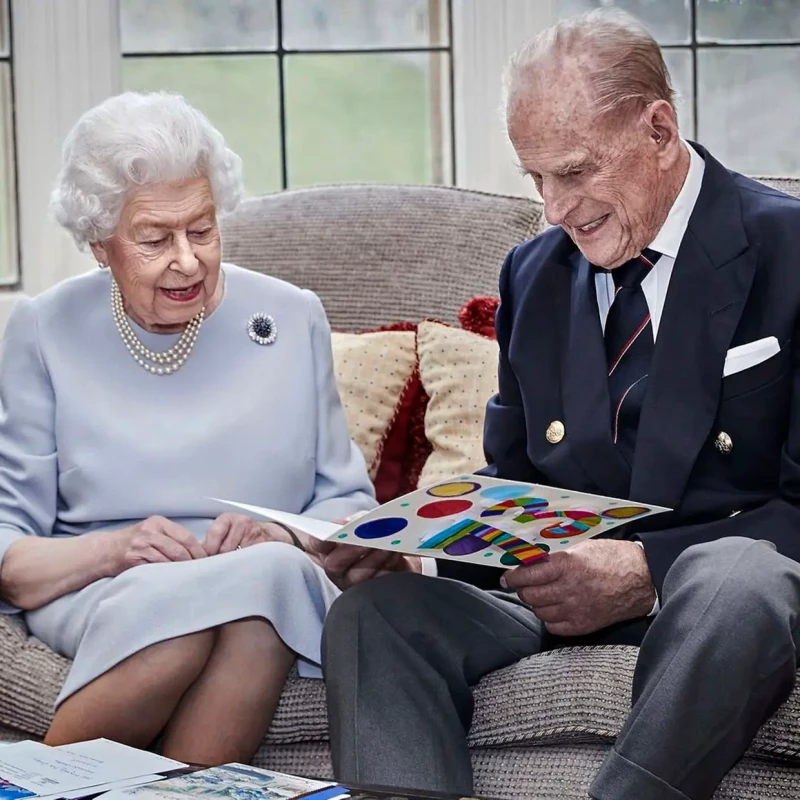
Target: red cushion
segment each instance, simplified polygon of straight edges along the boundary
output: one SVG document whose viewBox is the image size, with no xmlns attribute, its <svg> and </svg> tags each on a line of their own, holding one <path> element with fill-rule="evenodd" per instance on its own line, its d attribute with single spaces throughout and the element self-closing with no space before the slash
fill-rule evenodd
<svg viewBox="0 0 800 800">
<path fill-rule="evenodd" d="M 476 296 L 469 299 L 459 311 L 458 316 L 462 329 L 493 339 L 496 339 L 495 318 L 500 302 L 499 297 L 481 296 Z"/>
<path fill-rule="evenodd" d="M 428 402 L 419 377 L 419 373 L 416 369 L 404 388 L 396 414 L 384 441 L 374 485 L 378 502 L 383 503 L 409 492 L 414 488 L 425 459 L 416 470 L 416 476 L 413 475 L 416 459 L 410 458 L 411 452 L 419 451 L 419 443 L 415 441 L 415 432 L 418 436 L 418 426 L 416 422 L 419 415 L 418 408 L 423 403 L 423 419 L 422 436 L 424 440 L 424 407 Z"/>
<path fill-rule="evenodd" d="M 432 448 L 425 437 L 424 418 L 428 400 L 422 385 L 417 366 L 404 387 L 391 424 L 381 445 L 378 469 L 374 480 L 377 502 L 383 503 L 416 489 L 419 475 Z M 362 333 L 381 331 L 416 331 L 416 324 L 409 322 L 398 322 Z"/>
</svg>

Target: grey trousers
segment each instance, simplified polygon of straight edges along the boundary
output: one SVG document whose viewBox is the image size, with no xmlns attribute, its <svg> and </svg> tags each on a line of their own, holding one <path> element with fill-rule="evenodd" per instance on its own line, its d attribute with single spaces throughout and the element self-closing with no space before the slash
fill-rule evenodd
<svg viewBox="0 0 800 800">
<path fill-rule="evenodd" d="M 633 686 L 632 709 L 625 725 L 591 785 L 590 796 L 599 800 L 699 800 L 711 797 L 722 778 L 741 757 L 760 726 L 786 698 L 794 685 L 800 641 L 800 565 L 776 552 L 771 543 L 732 537 L 686 549 L 669 571 L 662 590 L 662 608 L 642 637 Z M 323 652 L 334 768 L 338 780 L 468 795 L 474 790 L 466 737 L 473 711 L 472 687 L 485 675 L 547 647 L 542 624 L 527 606 L 455 581 L 396 573 L 347 590 L 333 605 L 324 630 Z"/>
</svg>

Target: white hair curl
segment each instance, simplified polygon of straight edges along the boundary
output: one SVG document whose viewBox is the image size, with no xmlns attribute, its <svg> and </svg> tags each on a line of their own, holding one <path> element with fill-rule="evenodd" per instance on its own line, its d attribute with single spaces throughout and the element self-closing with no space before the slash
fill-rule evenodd
<svg viewBox="0 0 800 800">
<path fill-rule="evenodd" d="M 223 213 L 233 211 L 243 192 L 241 159 L 226 146 L 223 136 L 206 117 L 179 95 L 162 92 L 147 93 L 127 92 L 110 98 L 83 114 L 65 139 L 62 152 L 62 165 L 51 199 L 51 208 L 56 220 L 69 231 L 81 249 L 88 243 L 103 241 L 112 235 L 117 226 L 126 194 L 132 190 L 161 183 L 179 181 L 203 176 L 208 178 L 217 210 Z"/>
</svg>

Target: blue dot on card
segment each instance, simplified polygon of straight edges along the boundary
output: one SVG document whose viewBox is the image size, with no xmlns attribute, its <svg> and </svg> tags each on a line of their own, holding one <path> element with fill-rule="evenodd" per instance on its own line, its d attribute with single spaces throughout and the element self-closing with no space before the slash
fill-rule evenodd
<svg viewBox="0 0 800 800">
<path fill-rule="evenodd" d="M 565 545 L 570 543 L 570 540 L 562 540 L 560 543 L 560 544 Z"/>
<path fill-rule="evenodd" d="M 486 558 L 489 558 L 493 556 L 494 554 L 494 552 L 493 551 L 489 551 L 484 554 L 485 559 Z"/>
<path fill-rule="evenodd" d="M 519 497 L 524 496 L 529 492 L 529 488 L 525 487 L 509 486 L 498 485 L 486 488 L 480 492 L 480 496 L 499 502 L 505 500 L 513 499 Z"/>
<path fill-rule="evenodd" d="M 389 517 L 371 520 L 356 527 L 354 531 L 355 536 L 362 539 L 377 539 L 395 535 L 408 526 L 408 520 L 397 517 Z"/>
<path fill-rule="evenodd" d="M 410 505 L 410 503 L 406 502 L 404 503 L 400 503 L 401 507 L 409 507 Z"/>
<path fill-rule="evenodd" d="M 344 539 L 348 538 L 348 534 L 346 533 L 340 533 L 337 538 L 340 539 Z"/>
</svg>

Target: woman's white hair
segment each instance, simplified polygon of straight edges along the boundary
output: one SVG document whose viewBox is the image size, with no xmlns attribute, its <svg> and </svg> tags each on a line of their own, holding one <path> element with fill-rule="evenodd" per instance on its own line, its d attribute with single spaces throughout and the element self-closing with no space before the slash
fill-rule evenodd
<svg viewBox="0 0 800 800">
<path fill-rule="evenodd" d="M 674 107 L 675 93 L 660 49 L 656 41 L 634 17 L 619 9 L 602 8 L 565 19 L 526 41 L 510 58 L 504 76 L 504 104 L 507 114 L 516 96 L 539 68 L 545 69 L 556 64 L 580 64 L 585 70 L 598 113 L 604 115 L 614 112 L 640 112 L 653 101 L 664 100 Z"/>
<path fill-rule="evenodd" d="M 91 242 L 103 241 L 112 235 L 117 226 L 126 193 L 143 187 L 201 177 L 208 177 L 217 210 L 222 213 L 234 210 L 243 192 L 241 159 L 226 146 L 223 136 L 202 113 L 193 107 L 181 96 L 164 92 L 148 93 L 127 92 L 110 98 L 83 114 L 65 139 L 62 154 L 62 165 L 51 199 L 51 208 L 57 221 L 70 232 L 80 248 Z"/>
</svg>

